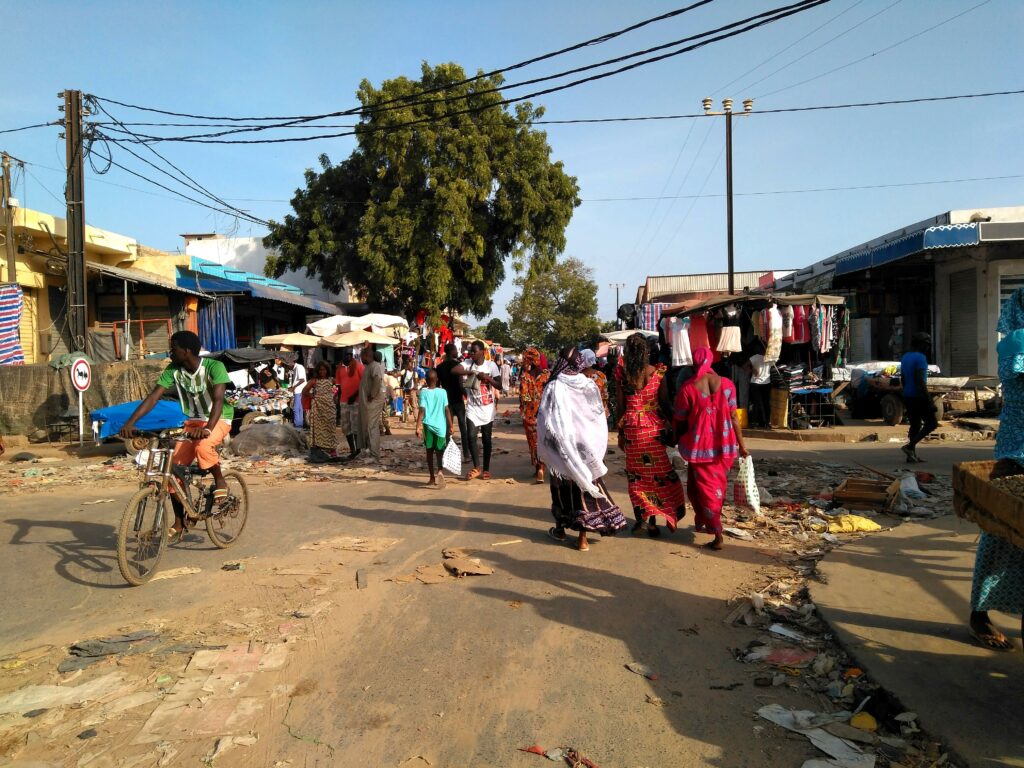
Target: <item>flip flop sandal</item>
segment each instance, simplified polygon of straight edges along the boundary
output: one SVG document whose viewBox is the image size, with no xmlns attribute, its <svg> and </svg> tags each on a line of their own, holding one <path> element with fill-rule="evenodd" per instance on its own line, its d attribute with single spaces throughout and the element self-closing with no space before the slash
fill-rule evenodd
<svg viewBox="0 0 1024 768">
<path fill-rule="evenodd" d="M 474 469 L 469 471 L 465 478 L 466 481 L 470 481 L 476 479 L 481 476 L 480 470 Z"/>
<path fill-rule="evenodd" d="M 481 474 L 481 478 L 484 480 L 489 480 L 493 477 L 489 471 L 485 471 Z"/>
<path fill-rule="evenodd" d="M 970 635 L 983 647 L 989 650 L 1000 652 L 1012 652 L 1014 649 L 1013 644 L 1004 635 L 1003 637 L 1008 643 L 1008 647 L 1004 647 L 1000 645 L 992 645 L 998 639 L 998 635 L 989 633 L 982 633 L 978 632 L 972 628 L 969 628 Z"/>
<path fill-rule="evenodd" d="M 560 532 L 554 527 L 551 528 L 549 528 L 547 532 L 548 536 L 556 541 L 564 543 L 567 539 L 565 532 Z"/>
</svg>

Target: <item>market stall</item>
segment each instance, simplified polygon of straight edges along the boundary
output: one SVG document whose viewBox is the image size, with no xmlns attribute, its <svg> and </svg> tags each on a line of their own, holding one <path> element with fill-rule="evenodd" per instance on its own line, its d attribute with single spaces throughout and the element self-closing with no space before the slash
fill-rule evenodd
<svg viewBox="0 0 1024 768">
<path fill-rule="evenodd" d="M 836 422 L 834 395 L 837 385 L 831 371 L 844 364 L 849 344 L 848 314 L 843 297 L 817 294 L 784 295 L 724 294 L 662 308 L 658 334 L 663 346 L 663 361 L 677 369 L 693 364 L 691 350 L 700 346 L 714 350 L 716 370 L 736 382 L 741 419 L 754 405 L 751 422 L 758 426 L 800 429 L 834 426 Z"/>
</svg>

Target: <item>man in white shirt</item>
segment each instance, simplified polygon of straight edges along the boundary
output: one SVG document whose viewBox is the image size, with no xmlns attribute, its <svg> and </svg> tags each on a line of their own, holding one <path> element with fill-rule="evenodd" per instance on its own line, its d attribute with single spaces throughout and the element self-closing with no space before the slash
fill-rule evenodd
<svg viewBox="0 0 1024 768">
<path fill-rule="evenodd" d="M 465 479 L 470 480 L 477 478 L 490 479 L 491 475 L 489 468 L 492 449 L 492 433 L 493 423 L 496 413 L 496 392 L 501 392 L 500 371 L 494 362 L 485 359 L 485 345 L 480 341 L 473 341 L 470 352 L 471 358 L 470 363 L 462 365 L 466 372 L 465 387 L 467 393 L 466 412 L 470 452 L 473 466 Z M 483 449 L 482 463 L 476 436 L 480 432 Z"/>
<path fill-rule="evenodd" d="M 750 372 L 751 374 L 749 399 L 751 408 L 749 416 L 751 425 L 766 428 L 770 425 L 770 373 L 771 365 L 765 361 L 763 351 L 749 357 Z"/>
<path fill-rule="evenodd" d="M 298 362 L 295 353 L 282 353 L 279 363 L 286 373 L 286 386 L 294 394 L 293 405 L 294 423 L 295 427 L 301 429 L 304 424 L 304 417 L 301 394 L 307 383 L 307 374 L 304 366 Z"/>
</svg>

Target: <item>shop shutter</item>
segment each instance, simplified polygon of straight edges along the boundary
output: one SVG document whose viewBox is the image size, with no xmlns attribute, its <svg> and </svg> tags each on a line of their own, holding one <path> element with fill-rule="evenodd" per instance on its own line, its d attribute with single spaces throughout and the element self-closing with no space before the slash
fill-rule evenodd
<svg viewBox="0 0 1024 768">
<path fill-rule="evenodd" d="M 977 373 L 977 356 L 978 346 L 977 323 L 977 274 L 974 268 L 950 274 L 950 309 L 951 369 L 947 375 L 962 376 Z"/>
<path fill-rule="evenodd" d="M 26 365 L 37 362 L 38 334 L 38 308 L 37 295 L 35 289 L 23 287 L 23 308 L 19 326 L 20 343 L 22 348 Z"/>
</svg>

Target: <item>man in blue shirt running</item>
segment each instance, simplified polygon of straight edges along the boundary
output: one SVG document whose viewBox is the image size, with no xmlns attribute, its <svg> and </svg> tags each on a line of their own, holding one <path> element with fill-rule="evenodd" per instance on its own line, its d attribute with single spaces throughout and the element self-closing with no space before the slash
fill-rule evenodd
<svg viewBox="0 0 1024 768">
<path fill-rule="evenodd" d="M 920 463 L 924 461 L 916 455 L 916 445 L 938 427 L 936 408 L 927 390 L 928 362 L 927 357 L 931 350 L 931 335 L 919 331 L 912 337 L 911 350 L 902 356 L 901 369 L 902 393 L 910 426 L 908 436 L 908 443 L 901 449 L 906 457 L 907 463 Z"/>
</svg>

